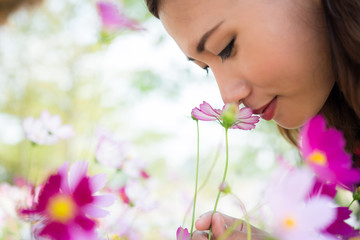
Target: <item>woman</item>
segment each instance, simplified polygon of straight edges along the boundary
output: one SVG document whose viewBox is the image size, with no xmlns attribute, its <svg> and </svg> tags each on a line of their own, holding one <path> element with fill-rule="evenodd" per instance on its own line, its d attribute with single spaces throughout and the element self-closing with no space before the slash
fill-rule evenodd
<svg viewBox="0 0 360 240">
<path fill-rule="evenodd" d="M 275 120 L 283 136 L 296 145 L 298 130 L 306 120 L 319 113 L 323 114 L 330 125 L 342 130 L 347 141 L 346 149 L 354 155 L 354 164 L 358 164 L 360 137 L 360 1 L 352 0 L 214 0 L 147 0 L 147 5 L 151 13 L 159 18 L 167 31 L 190 60 L 204 69 L 210 68 L 215 75 L 224 103 L 242 103 L 266 120 Z M 195 226 L 199 231 L 193 235 L 193 239 L 207 239 L 205 231 L 212 227 L 214 237 L 219 236 L 236 220 L 220 213 L 212 214 L 208 213 L 198 219 Z M 246 235 L 240 226 L 230 239 L 245 239 Z M 260 235 L 257 239 L 263 239 Z"/>
</svg>

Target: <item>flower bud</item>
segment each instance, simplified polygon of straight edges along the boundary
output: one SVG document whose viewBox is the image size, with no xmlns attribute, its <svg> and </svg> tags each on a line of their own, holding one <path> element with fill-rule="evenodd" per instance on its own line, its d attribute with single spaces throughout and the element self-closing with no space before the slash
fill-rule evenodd
<svg viewBox="0 0 360 240">
<path fill-rule="evenodd" d="M 230 127 L 234 125 L 237 119 L 238 109 L 238 107 L 233 103 L 226 105 L 221 116 L 224 128 L 225 127 Z"/>
<path fill-rule="evenodd" d="M 222 182 L 219 187 L 220 192 L 222 192 L 226 194 L 227 194 L 231 193 L 231 189 L 229 185 L 225 182 Z"/>
<path fill-rule="evenodd" d="M 194 115 L 192 110 L 191 114 L 191 118 L 194 120 L 198 121 L 198 120 Z"/>
<path fill-rule="evenodd" d="M 358 201 L 359 199 L 360 201 L 360 186 L 358 187 L 357 187 L 353 194 L 353 199 Z"/>
</svg>

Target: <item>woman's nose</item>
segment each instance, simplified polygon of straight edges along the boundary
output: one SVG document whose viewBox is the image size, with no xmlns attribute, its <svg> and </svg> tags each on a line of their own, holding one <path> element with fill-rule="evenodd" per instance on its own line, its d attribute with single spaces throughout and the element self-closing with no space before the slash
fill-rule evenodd
<svg viewBox="0 0 360 240">
<path fill-rule="evenodd" d="M 246 81 L 237 79 L 223 80 L 219 79 L 217 81 L 220 91 L 224 104 L 231 103 L 240 104 L 246 97 L 250 95 L 251 90 L 249 85 Z"/>
<path fill-rule="evenodd" d="M 217 61 L 209 62 L 209 65 L 213 73 L 219 88 L 221 96 L 223 100 L 224 104 L 233 103 L 237 104 L 241 104 L 245 98 L 251 94 L 251 86 L 249 82 L 245 79 L 241 72 L 239 68 L 232 65 L 225 64 L 217 59 L 215 60 Z"/>
</svg>

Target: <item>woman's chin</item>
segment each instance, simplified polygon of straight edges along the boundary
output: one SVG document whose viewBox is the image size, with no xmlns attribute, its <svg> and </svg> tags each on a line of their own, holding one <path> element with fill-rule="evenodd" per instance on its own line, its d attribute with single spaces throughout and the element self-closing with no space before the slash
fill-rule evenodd
<svg viewBox="0 0 360 240">
<path fill-rule="evenodd" d="M 287 129 L 297 129 L 301 127 L 305 122 L 305 120 L 301 121 L 300 122 L 297 118 L 296 122 L 295 120 L 287 119 L 274 119 L 275 122 L 281 127 Z"/>
</svg>

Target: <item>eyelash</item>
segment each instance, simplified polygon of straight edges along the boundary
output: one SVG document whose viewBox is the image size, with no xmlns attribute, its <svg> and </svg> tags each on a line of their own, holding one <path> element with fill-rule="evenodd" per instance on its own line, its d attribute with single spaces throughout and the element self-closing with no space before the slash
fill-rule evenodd
<svg viewBox="0 0 360 240">
<path fill-rule="evenodd" d="M 220 58 L 221 56 L 222 61 L 223 61 L 229 58 L 230 57 L 234 46 L 235 38 L 233 38 L 230 42 L 218 55 Z M 205 66 L 203 69 L 207 72 L 208 75 L 209 72 L 209 66 Z"/>
<path fill-rule="evenodd" d="M 208 65 L 203 68 L 206 72 L 208 75 L 209 71 L 209 66 Z"/>
<path fill-rule="evenodd" d="M 218 55 L 220 58 L 221 56 L 222 61 L 223 61 L 229 58 L 230 57 L 234 46 L 235 38 L 233 38 L 230 42 Z"/>
</svg>

